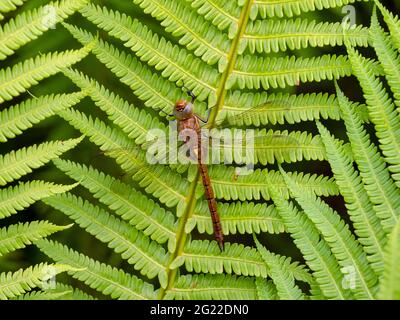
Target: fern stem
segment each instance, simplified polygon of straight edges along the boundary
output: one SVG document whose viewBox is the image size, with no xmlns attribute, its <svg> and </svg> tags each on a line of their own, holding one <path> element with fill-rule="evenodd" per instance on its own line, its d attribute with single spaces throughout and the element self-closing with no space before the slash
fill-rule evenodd
<svg viewBox="0 0 400 320">
<path fill-rule="evenodd" d="M 238 48 L 240 40 L 243 36 L 246 29 L 247 23 L 249 19 L 250 11 L 254 0 L 247 0 L 244 6 L 238 23 L 238 27 L 239 31 L 236 36 L 233 40 L 227 59 L 228 59 L 228 63 L 227 67 L 222 75 L 216 94 L 217 94 L 217 101 L 215 107 L 211 112 L 209 121 L 207 127 L 211 128 L 215 123 L 215 121 L 219 112 L 224 105 L 226 93 L 225 87 L 230 74 L 231 74 L 235 65 L 237 56 Z"/>
<path fill-rule="evenodd" d="M 215 107 L 211 112 L 209 121 L 207 126 L 212 127 L 221 108 L 223 107 L 226 94 L 225 86 L 230 74 L 234 67 L 236 60 L 239 42 L 244 33 L 250 14 L 250 10 L 254 0 L 247 0 L 244 6 L 238 23 L 239 31 L 233 41 L 228 56 L 228 64 L 221 78 L 217 91 L 217 102 Z M 168 285 L 166 289 L 160 288 L 158 299 L 162 300 L 165 296 L 167 291 L 173 288 L 178 271 L 178 268 L 170 269 L 171 264 L 176 258 L 182 254 L 184 246 L 186 242 L 187 235 L 185 232 L 185 227 L 186 223 L 193 213 L 196 202 L 195 192 L 200 176 L 199 171 L 197 171 L 196 176 L 190 186 L 187 199 L 189 200 L 183 215 L 181 216 L 178 227 L 177 236 L 177 247 L 175 251 L 171 256 L 166 269 L 168 277 Z"/>
<path fill-rule="evenodd" d="M 177 233 L 177 245 L 176 249 L 172 255 L 171 255 L 166 268 L 168 279 L 168 285 L 166 289 L 160 288 L 158 299 L 160 300 L 164 299 L 166 292 L 171 289 L 175 282 L 175 279 L 177 275 L 178 268 L 170 269 L 171 264 L 176 258 L 182 254 L 183 250 L 186 240 L 187 235 L 185 232 L 185 226 L 187 221 L 193 213 L 195 206 L 196 202 L 195 193 L 200 175 L 198 170 L 196 175 L 189 188 L 188 197 L 189 201 L 183 214 L 180 218 Z"/>
</svg>

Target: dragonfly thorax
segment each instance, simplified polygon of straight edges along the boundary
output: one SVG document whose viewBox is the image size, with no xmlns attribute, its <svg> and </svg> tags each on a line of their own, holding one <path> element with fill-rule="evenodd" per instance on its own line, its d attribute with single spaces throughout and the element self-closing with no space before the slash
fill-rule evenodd
<svg viewBox="0 0 400 320">
<path fill-rule="evenodd" d="M 175 117 L 179 120 L 181 120 L 188 119 L 192 117 L 194 112 L 193 104 L 186 101 L 187 100 L 181 99 L 175 103 L 175 107 L 173 113 Z"/>
</svg>

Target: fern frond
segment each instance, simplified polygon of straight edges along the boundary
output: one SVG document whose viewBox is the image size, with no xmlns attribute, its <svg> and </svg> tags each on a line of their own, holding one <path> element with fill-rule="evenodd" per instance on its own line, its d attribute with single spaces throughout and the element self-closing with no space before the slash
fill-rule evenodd
<svg viewBox="0 0 400 320">
<path fill-rule="evenodd" d="M 86 94 L 84 91 L 68 94 L 50 95 L 42 96 L 36 99 L 32 99 L 26 100 L 20 104 L 1 111 L 0 114 L 0 142 L 5 142 L 9 139 L 13 138 L 20 134 L 25 130 L 32 127 L 33 125 L 38 123 L 46 118 L 56 114 L 60 111 L 68 108 L 78 103 Z"/>
<path fill-rule="evenodd" d="M 349 58 L 355 74 L 358 79 L 363 90 L 370 116 L 371 121 L 374 125 L 381 149 L 386 161 L 389 165 L 389 171 L 391 171 L 393 179 L 396 181 L 396 185 L 400 187 L 400 138 L 400 124 L 398 120 L 398 114 L 380 79 L 375 77 L 371 69 L 372 61 L 363 60 L 359 53 L 351 47 L 348 47 Z"/>
<path fill-rule="evenodd" d="M 0 69 L 0 104 L 6 100 L 10 100 L 26 90 L 33 85 L 37 84 L 41 80 L 57 73 L 62 69 L 76 63 L 86 57 L 91 49 L 91 44 L 78 50 L 70 50 L 58 53 L 58 52 L 51 53 L 26 60 L 15 65 L 12 68 Z"/>
<path fill-rule="evenodd" d="M 370 36 L 372 40 L 373 45 L 376 52 L 379 60 L 384 70 L 385 76 L 392 91 L 394 96 L 395 101 L 394 101 L 398 108 L 400 108 L 400 68 L 399 70 L 400 61 L 399 52 L 396 51 L 389 36 L 388 36 L 380 26 L 377 17 L 376 11 L 375 9 L 371 21 Z"/>
<path fill-rule="evenodd" d="M 23 12 L 0 27 L 0 61 L 11 55 L 19 48 L 38 37 L 53 25 L 49 23 L 44 23 L 44 19 L 48 13 L 49 6 L 51 6 L 54 17 L 54 24 L 64 20 L 81 8 L 89 1 L 87 0 L 61 0 L 63 1 L 52 2 L 39 8 Z"/>
<path fill-rule="evenodd" d="M 97 145 L 110 156 L 114 158 L 124 171 L 133 174 L 133 179 L 140 182 L 140 186 L 144 187 L 147 192 L 152 194 L 169 207 L 173 206 L 180 202 L 185 202 L 184 194 L 188 187 L 188 182 L 178 174 L 169 170 L 164 165 L 153 165 L 150 170 L 143 151 L 139 150 L 139 148 L 119 130 L 108 127 L 97 118 L 94 120 L 75 110 L 65 110 L 59 114 L 76 128 L 89 137 L 91 141 Z"/>
<path fill-rule="evenodd" d="M 393 43 L 398 51 L 400 52 L 400 22 L 399 18 L 392 13 L 381 4 L 378 0 L 374 0 L 374 1 L 376 5 L 379 9 L 380 10 L 389 29 Z"/>
<path fill-rule="evenodd" d="M 4 155 L 0 155 L 0 186 L 2 186 L 29 173 L 34 169 L 39 168 L 51 160 L 59 156 L 63 153 L 75 147 L 83 138 L 83 136 L 79 138 L 62 141 L 45 142 L 39 145 L 34 145 L 30 147 L 17 150 Z"/>
<path fill-rule="evenodd" d="M 331 253 L 330 249 L 326 241 L 320 237 L 319 231 L 311 221 L 303 212 L 299 212 L 292 202 L 286 201 L 272 183 L 269 187 L 269 191 L 279 214 L 281 216 L 287 230 L 293 239 L 296 246 L 300 249 L 307 264 L 313 272 L 314 277 L 325 297 L 333 299 L 347 299 L 351 298 L 351 293 L 342 286 L 342 276 L 336 259 Z"/>
<path fill-rule="evenodd" d="M 265 169 L 263 170 L 257 169 L 249 175 L 239 175 L 234 180 L 236 173 L 235 168 L 231 167 L 217 166 L 213 166 L 209 168 L 210 178 L 217 198 L 227 200 L 258 200 L 262 198 L 269 201 L 270 197 L 268 190 L 268 185 L 272 184 L 278 188 L 280 193 L 287 199 L 289 196 L 289 191 L 282 176 L 279 172 Z M 339 192 L 336 184 L 333 179 L 322 175 L 313 175 L 295 172 L 293 173 L 288 173 L 301 187 L 304 190 L 314 193 L 319 196 L 327 196 L 338 195 Z M 203 186 L 199 185 L 199 188 Z"/>
<path fill-rule="evenodd" d="M 398 219 L 400 207 L 398 200 L 400 197 L 400 191 L 391 180 L 389 172 L 383 159 L 376 146 L 371 142 L 368 134 L 362 124 L 361 120 L 349 101 L 344 95 L 337 85 L 336 86 L 338 99 L 341 110 L 342 116 L 344 120 L 348 137 L 351 143 L 354 158 L 361 175 L 364 187 L 373 206 L 374 210 L 381 221 L 382 226 L 386 233 L 390 232 Z"/>
<path fill-rule="evenodd" d="M 263 203 L 236 202 L 234 203 L 218 203 L 218 212 L 220 216 L 222 227 L 224 234 L 236 234 L 268 232 L 269 233 L 281 233 L 285 231 L 283 223 L 276 211 L 274 206 L 269 206 Z M 185 227 L 185 232 L 190 233 L 196 226 L 199 233 L 213 234 L 213 226 L 210 217 L 209 209 L 206 201 L 197 202 L 192 216 L 188 220 Z"/>
<path fill-rule="evenodd" d="M 215 274 L 224 273 L 248 276 L 260 276 L 266 278 L 269 274 L 269 270 L 263 261 L 256 249 L 235 243 L 226 243 L 222 253 L 215 241 L 207 241 L 194 240 L 187 243 L 181 255 L 176 258 L 169 268 L 174 269 L 184 264 L 186 269 L 189 272 L 193 271 L 197 273 L 208 273 Z M 310 276 L 303 266 L 300 266 L 296 263 L 291 263 L 288 259 L 287 267 L 296 279 L 303 281 L 309 281 Z"/>
<path fill-rule="evenodd" d="M 295 283 L 294 278 L 286 268 L 285 263 L 286 257 L 273 254 L 260 244 L 258 240 L 254 237 L 255 242 L 259 253 L 269 269 L 269 274 L 275 285 L 277 290 L 277 294 L 280 300 L 301 300 L 305 299 L 305 296 Z"/>
<path fill-rule="evenodd" d="M 94 37 L 95 36 L 68 25 L 64 26 L 78 37 L 82 43 L 89 43 L 93 41 L 94 46 L 92 51 L 100 61 L 106 65 L 116 76 L 120 78 L 121 82 L 129 86 L 138 97 L 143 101 L 146 106 L 157 110 L 160 109 L 170 113 L 171 105 L 179 98 L 181 91 L 171 82 L 161 77 L 156 73 L 152 72 L 148 67 L 140 62 L 133 56 L 120 51 L 110 44 Z M 72 80 L 77 83 L 74 76 Z"/>
<path fill-rule="evenodd" d="M 144 275 L 151 279 L 157 275 L 162 286 L 166 287 L 167 275 L 165 269 L 169 256 L 162 247 L 151 240 L 135 228 L 109 214 L 104 210 L 89 203 L 71 194 L 65 193 L 58 196 L 48 198 L 43 200 L 47 204 L 62 212 L 68 216 L 88 232 L 106 244 L 116 252 L 121 254 L 122 258 L 125 259 Z"/>
<path fill-rule="evenodd" d="M 400 234 L 400 222 L 397 222 L 391 233 L 387 244 L 385 250 L 384 264 L 385 264 L 382 278 L 380 282 L 380 289 L 378 295 L 378 299 L 393 300 L 400 300 Z"/>
<path fill-rule="evenodd" d="M 47 289 L 43 291 L 33 291 L 19 296 L 14 299 L 21 300 L 95 300 L 95 298 L 84 292 L 72 286 L 63 284 L 57 281 L 54 288 Z"/>
<path fill-rule="evenodd" d="M 184 1 L 180 2 L 167 0 L 134 0 L 133 2 L 143 8 L 145 13 L 149 13 L 155 18 L 160 21 L 166 32 L 170 32 L 173 36 L 177 37 L 180 44 L 186 46 L 189 50 L 193 51 L 195 55 L 201 57 L 203 61 L 209 64 L 213 64 L 218 62 L 218 68 L 220 72 L 223 72 L 227 65 L 228 61 L 228 53 L 230 46 L 230 42 L 228 36 L 220 31 L 190 8 Z"/>
<path fill-rule="evenodd" d="M 4 12 L 5 13 L 16 10 L 17 8 L 17 6 L 21 6 L 26 0 L 5 0 L 1 2 L 0 7 L 0 12 Z"/>
<path fill-rule="evenodd" d="M 303 83 L 313 81 L 330 80 L 352 75 L 351 65 L 345 56 L 325 55 L 319 57 L 305 58 L 288 57 L 278 58 L 272 58 L 256 57 L 253 55 L 246 55 L 237 57 L 235 68 L 230 75 L 226 85 L 228 89 L 236 86 L 241 89 L 258 89 L 262 88 L 266 90 L 270 88 L 284 88 L 288 86 L 295 86 L 299 81 Z"/>
<path fill-rule="evenodd" d="M 162 76 L 174 82 L 181 81 L 197 95 L 198 99 L 202 101 L 207 99 L 210 106 L 214 105 L 216 101 L 216 88 L 220 75 L 217 70 L 208 65 L 198 58 L 189 53 L 186 49 L 182 49 L 156 34 L 137 20 L 133 20 L 125 15 L 118 12 L 109 11 L 105 8 L 99 8 L 93 21 L 99 23 L 98 26 L 106 31 L 111 35 L 123 41 L 125 46 L 130 48 L 143 61 L 158 70 L 162 70 Z M 71 33 L 79 41 L 84 42 L 86 37 L 79 28 L 65 25 Z"/>
<path fill-rule="evenodd" d="M 262 53 L 279 52 L 289 50 L 297 50 L 311 46 L 312 47 L 336 46 L 341 45 L 346 41 L 355 46 L 368 46 L 368 29 L 361 26 L 349 30 L 343 34 L 343 25 L 340 23 L 334 23 L 324 22 L 318 23 L 314 20 L 309 22 L 307 19 L 299 19 L 294 20 L 258 20 L 247 25 L 246 31 L 240 41 L 239 48 L 239 54 L 243 53 L 247 48 L 250 53 Z"/>
<path fill-rule="evenodd" d="M 278 2 L 274 0 L 255 0 L 250 14 L 250 18 L 254 20 L 259 16 L 264 19 L 268 17 L 281 17 L 286 16 L 291 17 L 294 15 L 299 15 L 303 12 L 306 12 L 331 8 L 333 8 L 341 6 L 358 1 L 369 1 L 367 0 L 304 0 L 282 1 Z M 243 5 L 246 0 L 238 0 L 239 5 Z"/>
<path fill-rule="evenodd" d="M 331 248 L 332 251 L 342 268 L 353 268 L 356 285 L 352 291 L 357 299 L 373 299 L 375 294 L 375 287 L 377 282 L 377 278 L 367 260 L 366 255 L 363 251 L 359 243 L 349 229 L 349 227 L 340 217 L 340 216 L 321 200 L 311 193 L 307 192 L 302 188 L 293 180 L 281 170 L 281 172 L 291 192 L 309 218 L 316 226 Z"/>
<path fill-rule="evenodd" d="M 28 292 L 22 295 L 20 295 L 13 299 L 18 300 L 36 301 L 38 300 L 42 301 L 55 300 L 63 300 L 67 297 L 66 296 L 72 293 L 72 290 L 45 290 L 41 291 L 34 291 Z"/>
<path fill-rule="evenodd" d="M 166 299 L 184 300 L 189 299 L 201 300 L 208 299 L 241 300 L 253 300 L 257 298 L 257 293 L 254 282 L 254 278 L 240 276 L 240 277 L 223 274 L 215 275 L 202 274 L 198 275 L 188 275 L 180 276 L 175 282 L 174 287 L 168 290 L 165 296 Z"/>
<path fill-rule="evenodd" d="M 276 288 L 271 280 L 267 280 L 263 278 L 257 277 L 255 281 L 256 288 L 257 292 L 257 296 L 258 300 L 277 300 L 278 298 L 277 294 L 277 290 Z"/>
<path fill-rule="evenodd" d="M 110 120 L 117 125 L 127 134 L 129 138 L 135 139 L 135 144 L 142 144 L 146 141 L 146 137 L 151 129 L 159 129 L 166 131 L 165 125 L 159 121 L 157 117 L 152 116 L 143 109 L 139 109 L 108 90 L 95 81 L 76 71 L 68 70 L 64 70 L 64 74 L 70 78 L 76 85 L 87 90 L 89 96 L 99 108 L 106 112 Z"/>
<path fill-rule="evenodd" d="M 4 189 L 0 189 L 0 219 L 11 215 L 17 213 L 17 211 L 25 209 L 33 203 L 37 201 L 56 194 L 67 192 L 73 188 L 78 184 L 68 185 L 57 185 L 53 183 L 41 181 L 30 181 L 28 182 L 19 184 L 14 187 L 9 187 Z"/>
<path fill-rule="evenodd" d="M 57 167 L 86 188 L 97 198 L 125 220 L 149 237 L 159 243 L 163 243 L 168 241 L 169 252 L 173 252 L 176 244 L 177 223 L 175 217 L 172 212 L 167 211 L 141 193 L 135 190 L 130 186 L 118 181 L 112 177 L 107 175 L 92 168 L 77 164 L 70 161 L 65 161 L 58 159 L 53 161 Z"/>
<path fill-rule="evenodd" d="M 331 136 L 329 132 L 321 123 L 317 122 L 317 126 L 325 146 L 330 165 L 334 174 L 335 180 L 344 199 L 347 210 L 354 227 L 358 239 L 367 255 L 367 259 L 377 275 L 380 275 L 383 269 L 383 248 L 386 242 L 386 235 L 376 214 L 366 192 L 363 187 L 361 178 L 354 169 L 352 160 L 348 158 L 339 142 Z"/>
<path fill-rule="evenodd" d="M 10 272 L 6 273 L 6 272 L 0 274 L 0 300 L 6 300 L 10 298 L 13 298 L 24 293 L 33 288 L 42 286 L 43 282 L 49 280 L 53 276 L 60 273 L 65 271 L 74 270 L 74 268 L 68 265 L 62 264 L 49 264 L 41 263 L 41 264 L 25 269 L 26 270 L 20 269 L 14 273 Z"/>
<path fill-rule="evenodd" d="M 12 251 L 23 248 L 27 245 L 31 244 L 38 239 L 43 238 L 56 232 L 69 228 L 72 225 L 64 226 L 58 226 L 51 223 L 47 221 L 34 221 L 29 223 L 20 223 L 7 226 L 9 227 L 0 228 L 0 256 Z"/>
<path fill-rule="evenodd" d="M 187 243 L 181 255 L 176 258 L 172 263 L 170 267 L 172 269 L 185 265 L 186 270 L 190 272 L 215 274 L 224 273 L 249 276 L 260 276 L 266 278 L 268 274 L 267 269 L 256 249 L 235 243 L 226 243 L 222 253 L 215 241 L 211 241 L 206 240 L 202 241 L 194 240 Z"/>
<path fill-rule="evenodd" d="M 94 260 L 59 243 L 46 240 L 41 240 L 36 243 L 40 250 L 52 259 L 61 263 L 66 263 L 81 270 L 69 272 L 72 276 L 90 286 L 90 287 L 114 298 L 125 300 L 149 299 L 153 300 L 156 299 L 156 293 L 153 286 L 134 276 L 124 272 L 124 271 Z"/>
<path fill-rule="evenodd" d="M 236 1 L 212 0 L 196 0 L 192 1 L 188 1 L 193 8 L 195 8 L 199 15 L 203 16 L 207 20 L 209 20 L 222 31 L 228 28 L 228 35 L 230 39 L 234 38 L 238 30 L 238 25 L 241 11 Z"/>
<path fill-rule="evenodd" d="M 209 149 L 211 160 L 211 155 L 219 151 L 221 160 L 231 163 L 244 164 L 249 156 L 249 150 L 243 155 L 243 151 L 239 152 L 240 148 L 246 149 L 248 146 L 245 141 L 251 141 L 251 163 L 265 165 L 269 163 L 295 162 L 305 160 L 324 160 L 326 156 L 320 137 L 311 135 L 305 131 L 298 131 L 288 132 L 287 130 L 281 131 L 277 130 L 273 131 L 272 129 L 268 130 L 264 129 L 251 131 L 251 136 L 247 137 L 247 133 L 242 129 L 232 128 L 228 129 L 226 128 L 221 130 L 215 129 L 210 132 L 211 138 L 220 140 L 220 145 Z"/>
<path fill-rule="evenodd" d="M 62 284 L 64 283 L 57 282 L 54 289 L 51 291 L 56 292 L 66 292 L 63 297 L 63 300 L 96 300 L 96 298 L 70 285 Z"/>
<path fill-rule="evenodd" d="M 335 96 L 321 93 L 291 95 L 283 93 L 272 94 L 262 93 L 245 93 L 238 90 L 234 91 L 229 91 L 226 96 L 224 106 L 218 116 L 218 123 L 225 119 L 230 125 L 241 126 L 260 126 L 270 124 L 283 124 L 287 123 L 291 124 L 320 119 L 331 119 L 338 120 L 341 118 L 339 105 Z M 368 113 L 365 106 L 354 103 L 354 107 L 364 122 L 368 122 Z"/>
</svg>

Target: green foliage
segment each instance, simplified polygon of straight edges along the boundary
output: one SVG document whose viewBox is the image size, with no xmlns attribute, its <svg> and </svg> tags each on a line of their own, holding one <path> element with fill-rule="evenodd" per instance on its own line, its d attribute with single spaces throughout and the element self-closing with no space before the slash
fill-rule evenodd
<svg viewBox="0 0 400 320">
<path fill-rule="evenodd" d="M 381 26 L 375 8 L 370 28 L 359 26 L 348 30 L 338 22 L 323 23 L 315 20 L 319 10 L 344 6 L 355 0 L 236 1 L 210 0 L 135 0 L 122 4 L 117 1 L 96 5 L 84 0 L 51 2 L 57 13 L 55 23 L 78 47 L 25 56 L 19 61 L 12 60 L 25 45 L 31 45 L 50 32 L 51 26 L 42 24 L 45 6 L 26 10 L 21 0 L 8 0 L 0 9 L 2 15 L 15 9 L 17 14 L 0 27 L 0 59 L 7 62 L 0 74 L 0 127 L 0 142 L 6 143 L 53 115 L 61 116 L 59 121 L 84 135 L 78 139 L 49 140 L 13 149 L 0 156 L 0 217 L 6 218 L 40 200 L 52 214 L 62 213 L 76 224 L 73 233 L 84 239 L 85 245 L 65 239 L 56 242 L 42 238 L 67 228 L 44 220 L 13 224 L 0 229 L 0 255 L 6 255 L 33 243 L 47 256 L 56 262 L 55 268 L 91 288 L 92 296 L 77 288 L 58 283 L 54 289 L 27 292 L 40 285 L 45 264 L 14 272 L 0 274 L 0 298 L 32 299 L 94 299 L 97 292 L 114 299 L 350 299 L 399 298 L 398 260 L 400 155 L 398 109 L 400 105 L 400 31 L 398 19 L 375 0 L 391 34 L 386 33 Z M 208 240 L 213 228 L 199 172 L 195 165 L 148 164 L 146 153 L 153 128 L 167 133 L 167 121 L 175 102 L 184 96 L 183 85 L 195 93 L 197 114 L 211 113 L 206 128 L 254 129 L 254 170 L 238 171 L 244 157 L 231 144 L 225 149 L 232 164 L 209 165 L 209 173 L 226 239 L 225 248 L 221 253 L 216 241 Z M 32 171 L 51 162 L 76 183 L 65 185 L 35 179 Z M 290 256 L 293 252 L 274 253 L 268 242 L 270 237 L 287 232 L 300 252 L 303 265 Z M 365 104 L 348 101 L 336 81 L 355 74 L 364 93 Z M 60 92 L 52 92 L 36 97 L 31 93 L 41 81 L 57 74 L 65 83 Z M 80 143 L 99 149 L 104 163 L 88 160 L 88 151 L 67 154 L 76 161 L 58 159 Z M 320 92 L 297 94 L 309 83 L 332 84 L 336 84 L 336 95 Z M 320 122 L 327 119 L 344 122 L 348 140 L 336 138 L 330 128 Z M 344 218 L 321 197 L 343 197 L 348 216 Z M 334 176 L 314 172 L 315 164 L 329 163 Z M 376 58 L 363 57 L 356 46 L 374 47 Z M 105 255 L 95 255 L 86 244 L 93 237 Z M 348 55 L 330 53 L 329 46 L 346 48 Z M 368 122 L 379 141 L 374 144 L 365 126 Z M 112 163 L 129 178 L 118 179 Z M 65 90 L 75 86 L 80 91 Z"/>
<path fill-rule="evenodd" d="M 74 270 L 71 266 L 59 264 L 44 264 L 44 263 L 31 267 L 25 270 L 21 269 L 13 273 L 0 273 L 0 299 L 4 300 L 8 298 L 13 298 L 26 292 L 31 289 L 39 286 L 45 284 L 44 282 L 50 280 L 51 277 L 61 272 L 69 270 Z"/>
<path fill-rule="evenodd" d="M 381 282 L 380 290 L 378 296 L 380 299 L 393 300 L 393 299 L 398 300 L 400 299 L 400 294 L 399 285 L 400 281 L 399 274 L 399 268 L 400 264 L 399 260 L 400 232 L 400 223 L 397 223 L 389 237 L 388 243 L 385 250 L 385 268 L 383 274 L 383 278 Z"/>
<path fill-rule="evenodd" d="M 127 274 L 122 270 L 117 269 L 89 258 L 62 245 L 48 240 L 42 240 L 36 243 L 42 251 L 56 260 L 63 261 L 78 269 L 71 271 L 72 276 L 84 282 L 93 288 L 98 290 L 114 298 L 125 299 L 154 299 L 156 296 L 153 286 L 132 275 Z"/>
<path fill-rule="evenodd" d="M 84 0 L 58 1 L 32 10 L 22 9 L 0 27 L 0 60 L 3 60 L 0 72 L 0 143 L 5 143 L 22 134 L 34 125 L 66 108 L 76 104 L 85 96 L 84 92 L 56 94 L 52 93 L 37 97 L 30 93 L 34 98 L 29 100 L 23 95 L 30 87 L 38 85 L 40 81 L 57 73 L 86 57 L 90 50 L 90 46 L 75 50 L 67 50 L 60 52 L 45 52 L 34 55 L 20 62 L 9 64 L 5 59 L 10 58 L 15 59 L 15 54 L 20 48 L 34 40 L 50 29 L 57 23 L 63 21 L 88 2 Z M 27 223 L 10 223 L 5 218 L 24 210 L 37 201 L 56 194 L 63 193 L 74 188 L 77 184 L 65 185 L 34 179 L 33 171 L 44 166 L 50 161 L 73 148 L 82 141 L 83 137 L 75 139 L 55 140 L 25 146 L 0 154 L 0 219 L 5 219 L 5 227 L 0 228 L 0 255 L 4 262 L 12 253 L 56 232 L 66 229 L 71 226 L 59 226 L 44 220 L 33 221 L 30 217 Z M 55 291 L 51 293 L 46 290 L 26 293 L 32 289 L 39 287 L 53 275 L 68 270 L 73 270 L 69 265 L 50 265 L 42 263 L 17 272 L 4 272 L 0 274 L 0 299 L 19 298 L 24 294 L 24 299 L 54 299 L 62 297 L 74 290 Z M 24 4 L 24 0 L 7 0 L 0 3 L 0 20 L 4 18 L 3 14 L 14 10 Z M 18 98 L 18 103 L 7 107 L 6 101 Z M 47 21 L 50 8 L 55 15 L 53 21 Z"/>
</svg>

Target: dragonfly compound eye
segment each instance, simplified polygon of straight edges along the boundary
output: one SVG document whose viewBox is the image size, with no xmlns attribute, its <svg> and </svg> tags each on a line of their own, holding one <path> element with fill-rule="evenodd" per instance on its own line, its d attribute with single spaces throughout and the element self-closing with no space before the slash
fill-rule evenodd
<svg viewBox="0 0 400 320">
<path fill-rule="evenodd" d="M 179 120 L 187 119 L 191 117 L 193 114 L 193 109 L 192 104 L 187 102 L 188 101 L 181 99 L 183 100 L 178 100 L 175 105 L 174 113 L 175 117 Z"/>
</svg>

